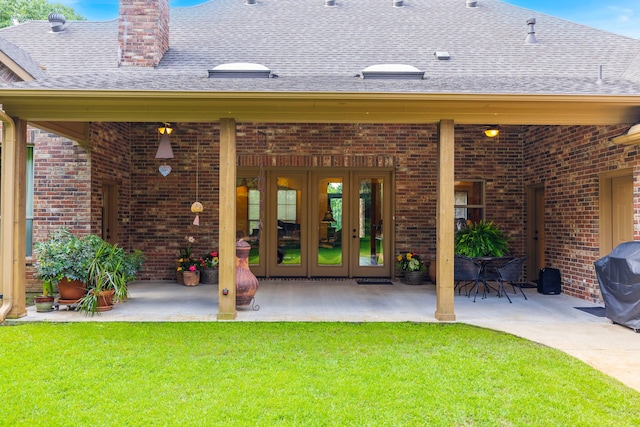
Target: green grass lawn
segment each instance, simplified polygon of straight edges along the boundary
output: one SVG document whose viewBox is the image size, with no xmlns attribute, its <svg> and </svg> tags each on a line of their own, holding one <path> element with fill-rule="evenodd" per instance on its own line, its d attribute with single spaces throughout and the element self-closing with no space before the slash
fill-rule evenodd
<svg viewBox="0 0 640 427">
<path fill-rule="evenodd" d="M 105 323 L 93 322 L 64 324 L 39 323 L 0 327 L 0 426 L 441 426 L 640 426 L 640 394 L 564 353 L 503 333 L 457 324 L 369 323 Z"/>
</svg>

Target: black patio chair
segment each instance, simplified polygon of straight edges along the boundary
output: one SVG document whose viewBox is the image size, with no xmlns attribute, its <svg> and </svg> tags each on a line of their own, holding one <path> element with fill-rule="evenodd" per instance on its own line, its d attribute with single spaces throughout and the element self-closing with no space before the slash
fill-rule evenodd
<svg viewBox="0 0 640 427">
<path fill-rule="evenodd" d="M 476 261 L 468 257 L 460 255 L 454 255 L 454 280 L 455 284 L 454 291 L 457 287 L 460 295 L 461 289 L 473 284 L 473 288 L 477 290 L 481 267 Z M 468 290 L 466 292 L 467 296 L 471 296 Z"/>
<path fill-rule="evenodd" d="M 525 299 L 526 300 L 528 299 L 522 289 L 520 278 L 523 264 L 527 258 L 526 255 L 507 262 L 501 266 L 494 267 L 497 274 L 497 280 L 499 285 L 498 292 L 499 297 L 503 292 L 511 304 L 511 300 L 506 292 L 504 288 L 504 284 L 507 283 L 512 285 L 514 293 L 516 293 L 516 287 L 520 289 L 520 291 Z"/>
</svg>

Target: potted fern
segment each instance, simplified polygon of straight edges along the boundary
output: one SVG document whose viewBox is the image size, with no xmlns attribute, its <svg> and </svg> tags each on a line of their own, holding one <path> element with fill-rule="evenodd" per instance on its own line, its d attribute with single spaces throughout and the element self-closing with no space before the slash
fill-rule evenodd
<svg viewBox="0 0 640 427">
<path fill-rule="evenodd" d="M 94 248 L 93 257 L 89 262 L 87 277 L 89 290 L 78 302 L 78 310 L 90 315 L 112 309 L 114 301 L 123 301 L 128 295 L 127 283 L 135 279 L 137 272 L 141 266 L 144 258 L 141 251 L 137 250 L 130 254 L 120 247 L 109 243 L 94 234 L 85 238 L 88 244 Z"/>
<path fill-rule="evenodd" d="M 509 254 L 508 238 L 493 221 L 484 221 L 482 220 L 476 223 L 471 223 L 466 227 L 458 231 L 455 236 L 455 253 L 473 258 L 484 257 L 501 257 Z"/>
</svg>

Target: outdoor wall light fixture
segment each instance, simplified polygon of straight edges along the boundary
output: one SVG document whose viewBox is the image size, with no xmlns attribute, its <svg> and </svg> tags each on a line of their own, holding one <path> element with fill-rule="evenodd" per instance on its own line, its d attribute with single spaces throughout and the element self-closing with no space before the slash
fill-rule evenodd
<svg viewBox="0 0 640 427">
<path fill-rule="evenodd" d="M 636 145 L 640 144 L 640 123 L 637 123 L 629 128 L 625 133 L 619 136 L 612 138 L 613 143 L 621 145 Z"/>
<path fill-rule="evenodd" d="M 497 137 L 500 131 L 497 126 L 490 126 L 484 130 L 484 134 L 488 137 L 491 138 Z"/>
<path fill-rule="evenodd" d="M 163 126 L 159 127 L 158 131 L 161 136 L 159 145 L 156 153 L 155 158 L 162 159 L 170 159 L 174 158 L 174 156 L 170 142 L 169 136 L 173 131 L 173 130 L 169 123 L 163 123 Z M 165 178 L 171 171 L 171 167 L 165 163 L 159 167 L 159 171 Z"/>
</svg>

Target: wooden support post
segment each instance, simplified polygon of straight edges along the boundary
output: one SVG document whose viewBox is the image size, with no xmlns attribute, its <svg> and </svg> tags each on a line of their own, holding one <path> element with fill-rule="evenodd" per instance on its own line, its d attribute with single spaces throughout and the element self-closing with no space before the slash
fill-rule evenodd
<svg viewBox="0 0 640 427">
<path fill-rule="evenodd" d="M 455 158 L 454 135 L 454 120 L 441 120 L 439 128 L 437 200 L 436 259 L 436 275 L 437 279 L 436 292 L 436 310 L 435 315 L 436 319 L 444 321 L 455 321 L 454 304 L 454 206 L 455 202 L 454 195 L 454 178 Z"/>
<path fill-rule="evenodd" d="M 234 119 L 224 118 L 220 121 L 220 195 L 219 210 L 220 214 L 219 223 L 219 293 L 218 298 L 219 304 L 217 316 L 218 320 L 228 320 L 235 319 L 237 315 L 236 304 L 236 124 Z"/>
<path fill-rule="evenodd" d="M 0 210 L 1 217 L 0 228 L 0 292 L 3 296 L 2 303 L 0 307 L 0 323 L 6 318 L 18 318 L 26 315 L 26 303 L 25 299 L 26 287 L 25 268 L 26 190 L 26 122 L 22 120 L 13 120 L 0 109 L 0 118 L 3 122 L 2 165 L 1 187 L 2 195 Z"/>
<path fill-rule="evenodd" d="M 13 307 L 7 316 L 10 318 L 17 318 L 26 316 L 26 226 L 26 158 L 27 136 L 27 122 L 24 120 L 13 119 L 16 125 L 14 166 L 15 174 L 15 181 L 13 184 L 14 198 L 13 249 Z"/>
</svg>

